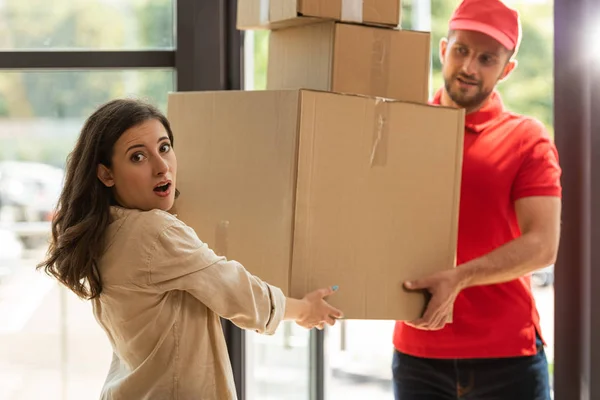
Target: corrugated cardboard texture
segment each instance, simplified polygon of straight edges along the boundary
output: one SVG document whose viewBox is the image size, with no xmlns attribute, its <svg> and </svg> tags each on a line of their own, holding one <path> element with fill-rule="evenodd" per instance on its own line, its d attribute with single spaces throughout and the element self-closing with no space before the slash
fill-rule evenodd
<svg viewBox="0 0 600 400">
<path fill-rule="evenodd" d="M 341 289 L 329 300 L 352 319 L 412 319 L 421 315 L 425 302 L 423 294 L 407 293 L 402 286 L 403 281 L 454 266 L 464 123 L 464 111 L 403 102 L 387 102 L 373 98 L 303 90 L 176 93 L 169 96 L 168 115 L 173 127 L 178 165 L 178 187 L 182 193 L 177 202 L 178 216 L 195 230 L 212 248 L 225 249 L 228 257 L 239 261 L 253 273 L 298 298 L 316 288 L 337 284 Z"/>
<path fill-rule="evenodd" d="M 331 19 L 341 21 L 356 22 L 368 25 L 376 25 L 396 27 L 400 24 L 401 0 L 256 0 L 238 0 L 237 19 L 237 28 L 241 30 L 264 29 L 279 29 L 299 25 L 309 24 L 327 19 Z"/>
<path fill-rule="evenodd" d="M 423 296 L 403 291 L 402 282 L 454 266 L 462 152 L 463 122 L 464 114 L 457 110 L 436 108 L 423 105 L 395 102 L 377 102 L 373 99 L 305 91 L 302 95 L 298 179 L 292 277 L 292 296 L 299 296 L 326 283 L 340 285 L 340 290 L 330 299 L 334 305 L 342 307 L 347 317 L 363 319 L 411 319 L 419 316 L 424 306 Z"/>
<path fill-rule="evenodd" d="M 307 26 L 282 30 L 270 33 L 269 54 L 267 70 L 267 89 L 296 89 L 307 88 L 321 90 L 329 90 L 331 86 L 334 48 L 335 28 L 336 24 L 330 23 L 321 23 Z"/>
<path fill-rule="evenodd" d="M 184 93 L 170 94 L 168 102 L 168 115 L 175 133 L 174 147 L 178 160 L 177 186 L 182 193 L 176 203 L 176 210 L 180 219 L 194 228 L 199 237 L 218 253 L 241 262 L 255 274 L 287 291 L 291 254 L 297 158 L 298 91 L 276 92 L 242 92 Z"/>
<path fill-rule="evenodd" d="M 404 101 L 426 103 L 428 99 L 430 64 L 430 33 L 362 26 L 353 24 L 327 22 L 275 31 L 270 34 L 267 89 L 311 89 L 382 97 Z"/>
</svg>

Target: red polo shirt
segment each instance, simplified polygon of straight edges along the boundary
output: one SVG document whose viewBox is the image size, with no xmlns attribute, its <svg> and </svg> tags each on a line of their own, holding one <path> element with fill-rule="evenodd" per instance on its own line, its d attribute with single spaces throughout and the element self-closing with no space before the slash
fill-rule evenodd
<svg viewBox="0 0 600 400">
<path fill-rule="evenodd" d="M 541 123 L 536 120 L 505 111 L 499 93 L 493 93 L 483 108 L 466 116 L 465 125 L 464 150 L 457 248 L 457 265 L 461 264 L 481 256 L 518 237 L 520 233 L 514 206 L 516 200 L 530 196 L 561 196 L 560 176 L 561 171 L 555 146 Z M 418 330 L 397 321 L 394 332 L 394 345 L 398 351 L 418 357 L 433 358 L 482 358 L 511 357 L 536 354 L 535 340 L 536 330 L 540 333 L 539 316 L 531 290 L 530 280 L 528 276 L 505 283 L 467 288 L 458 295 L 455 303 L 452 323 L 437 331 Z M 432 104 L 440 104 L 441 91 L 437 92 Z"/>
</svg>

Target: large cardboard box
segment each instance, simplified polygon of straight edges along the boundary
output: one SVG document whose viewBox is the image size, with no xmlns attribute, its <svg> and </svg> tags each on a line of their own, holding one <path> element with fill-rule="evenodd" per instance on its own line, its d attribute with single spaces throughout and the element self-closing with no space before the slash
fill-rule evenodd
<svg viewBox="0 0 600 400">
<path fill-rule="evenodd" d="M 168 115 L 174 132 L 178 169 L 177 185 L 181 193 L 174 210 L 184 222 L 193 227 L 201 239 L 218 253 L 240 262 L 251 272 L 298 298 L 315 289 L 338 284 L 341 289 L 329 300 L 344 311 L 348 319 L 412 319 L 421 315 L 425 302 L 424 294 L 404 291 L 403 281 L 453 267 L 456 246 L 464 119 L 462 110 L 349 95 L 303 90 L 260 91 L 182 92 L 168 95 Z"/>
<path fill-rule="evenodd" d="M 342 23 L 326 22 L 270 32 L 267 84 L 267 89 L 311 89 L 383 97 L 405 101 L 426 103 L 428 99 L 430 67 L 430 33 L 372 27 Z"/>
<path fill-rule="evenodd" d="M 401 13 L 401 0 L 238 0 L 237 19 L 237 28 L 241 30 L 264 29 L 277 29 L 292 26 L 312 23 L 327 19 L 352 22 L 370 25 L 381 25 L 395 27 L 399 26 Z"/>
</svg>

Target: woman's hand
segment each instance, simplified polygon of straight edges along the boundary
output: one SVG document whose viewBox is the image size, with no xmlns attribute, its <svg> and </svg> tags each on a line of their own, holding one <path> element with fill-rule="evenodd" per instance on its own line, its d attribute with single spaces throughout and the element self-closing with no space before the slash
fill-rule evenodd
<svg viewBox="0 0 600 400">
<path fill-rule="evenodd" d="M 311 329 L 315 327 L 322 330 L 326 323 L 333 326 L 336 320 L 343 317 L 343 313 L 339 310 L 333 307 L 326 302 L 325 298 L 331 295 L 337 290 L 337 286 L 319 289 L 307 294 L 301 300 L 288 298 L 286 304 L 286 309 L 284 319 L 289 320 L 294 320 L 299 325 L 307 329 Z"/>
</svg>

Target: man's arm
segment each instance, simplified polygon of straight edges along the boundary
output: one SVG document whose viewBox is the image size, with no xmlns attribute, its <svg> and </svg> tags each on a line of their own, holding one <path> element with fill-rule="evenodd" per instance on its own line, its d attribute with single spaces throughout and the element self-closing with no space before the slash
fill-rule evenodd
<svg viewBox="0 0 600 400">
<path fill-rule="evenodd" d="M 500 283 L 513 280 L 539 269 L 555 263 L 559 243 L 560 233 L 561 199 L 557 197 L 528 197 L 515 201 L 515 208 L 522 235 L 518 238 L 481 257 L 465 263 L 455 270 L 463 288 L 474 286 Z"/>
<path fill-rule="evenodd" d="M 514 203 L 521 232 L 521 236 L 483 256 L 461 265 L 454 269 L 437 273 L 422 279 L 406 283 L 407 289 L 426 289 L 431 293 L 432 297 L 423 317 L 408 324 L 421 329 L 437 330 L 443 327 L 451 315 L 456 297 L 460 291 L 468 287 L 506 282 L 516 279 L 536 270 L 554 263 L 558 248 L 560 232 L 561 201 L 559 197 L 540 197 L 524 197 Z"/>
</svg>

